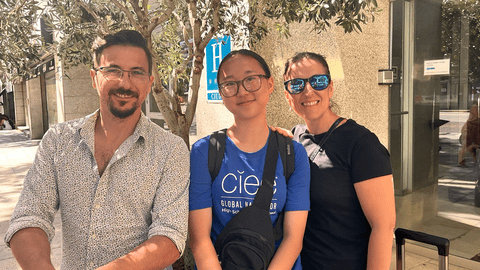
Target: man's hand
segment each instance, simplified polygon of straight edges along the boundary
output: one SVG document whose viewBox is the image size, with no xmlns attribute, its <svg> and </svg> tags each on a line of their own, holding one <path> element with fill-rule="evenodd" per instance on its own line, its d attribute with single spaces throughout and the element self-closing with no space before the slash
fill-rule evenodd
<svg viewBox="0 0 480 270">
<path fill-rule="evenodd" d="M 179 258 L 180 254 L 175 244 L 168 237 L 164 236 L 156 235 L 145 241 L 129 253 L 101 267 L 97 268 L 97 270 L 113 270 L 134 269 L 138 270 L 143 269 L 163 269 L 174 263 Z"/>
</svg>

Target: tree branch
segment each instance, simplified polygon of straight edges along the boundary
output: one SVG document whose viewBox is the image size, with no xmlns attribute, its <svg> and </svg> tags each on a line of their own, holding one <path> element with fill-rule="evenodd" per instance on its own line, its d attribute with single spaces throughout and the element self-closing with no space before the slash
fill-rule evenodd
<svg viewBox="0 0 480 270">
<path fill-rule="evenodd" d="M 158 12 L 162 15 L 158 15 L 154 17 L 151 19 L 152 23 L 148 25 L 147 31 L 149 32 L 147 33 L 152 33 L 155 28 L 159 25 L 166 21 L 174 11 L 175 10 L 174 1 L 175 0 L 167 0 L 167 8 L 162 12 Z"/>
<path fill-rule="evenodd" d="M 125 6 L 120 3 L 116 0 L 111 0 L 112 3 L 116 6 L 122 11 L 123 11 L 129 20 L 136 30 L 143 34 L 144 32 L 141 26 L 133 17 L 129 9 Z"/>
<path fill-rule="evenodd" d="M 140 8 L 138 0 L 131 0 L 129 1 L 133 9 L 135 14 L 137 15 L 138 21 L 141 24 L 139 25 L 143 25 L 143 21 L 145 20 L 145 15 L 144 11 Z"/>
<path fill-rule="evenodd" d="M 15 7 L 15 8 L 10 11 L 9 14 L 10 15 L 12 15 L 20 10 L 28 0 L 23 0 L 19 2 L 18 2 Z"/>
<path fill-rule="evenodd" d="M 190 126 L 194 117 L 198 100 L 198 90 L 200 82 L 201 72 L 203 68 L 204 50 L 208 43 L 217 31 L 220 16 L 219 12 L 221 3 L 221 0 L 213 0 L 211 4 L 213 20 L 213 24 L 209 32 L 208 31 L 202 41 L 201 37 L 202 33 L 200 32 L 201 22 L 199 18 L 192 16 L 197 16 L 196 6 L 191 3 L 195 1 L 189 2 L 189 11 L 190 21 L 192 25 L 194 40 L 195 51 L 194 62 L 190 83 L 190 87 L 193 88 L 189 97 L 185 114 L 187 126 Z"/>
<path fill-rule="evenodd" d="M 190 37 L 186 26 L 183 22 L 182 18 L 175 12 L 173 12 L 174 17 L 177 19 L 182 29 L 183 37 L 183 39 L 185 43 L 188 48 L 188 54 L 186 58 L 180 67 L 176 69 L 177 74 L 182 73 L 184 72 L 193 57 L 193 46 L 189 41 Z"/>
<path fill-rule="evenodd" d="M 101 28 L 101 34 L 107 34 L 110 32 L 108 26 L 107 26 L 105 21 L 97 15 L 98 14 L 85 3 L 81 0 L 76 0 L 75 3 L 76 4 L 80 7 L 81 7 L 90 14 L 92 15 L 97 23 L 100 24 Z"/>
<path fill-rule="evenodd" d="M 188 8 L 188 12 L 190 24 L 190 26 L 192 30 L 194 42 L 195 47 L 199 42 L 198 40 L 200 37 L 200 33 L 199 22 L 197 16 L 196 0 L 187 0 Z"/>
<path fill-rule="evenodd" d="M 142 6 L 143 10 L 147 11 L 149 2 L 148 0 L 143 0 L 142 2 Z"/>
<path fill-rule="evenodd" d="M 221 2 L 220 0 L 213 0 L 211 3 L 213 19 L 213 24 L 209 31 L 207 32 L 205 37 L 202 41 L 202 42 L 197 46 L 203 50 L 207 45 L 217 31 L 218 30 L 219 18 L 219 13 Z"/>
</svg>

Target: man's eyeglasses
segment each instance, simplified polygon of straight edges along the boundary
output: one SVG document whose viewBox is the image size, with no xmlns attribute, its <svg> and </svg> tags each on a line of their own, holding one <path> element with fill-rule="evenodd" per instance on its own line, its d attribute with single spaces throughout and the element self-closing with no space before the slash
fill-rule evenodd
<svg viewBox="0 0 480 270">
<path fill-rule="evenodd" d="M 146 83 L 150 77 L 149 73 L 140 68 L 136 68 L 129 70 L 124 70 L 118 67 L 100 67 L 95 69 L 95 71 L 100 71 L 107 80 L 120 80 L 123 76 L 124 72 L 128 72 L 130 80 L 135 83 Z"/>
<path fill-rule="evenodd" d="M 219 84 L 219 89 L 223 96 L 228 98 L 237 95 L 239 88 L 240 83 L 242 84 L 245 90 L 249 92 L 253 92 L 257 91 L 261 88 L 262 82 L 262 77 L 267 77 L 264 75 L 253 75 L 247 77 L 240 81 L 229 81 Z"/>
<path fill-rule="evenodd" d="M 329 74 L 321 74 L 317 75 L 314 75 L 309 78 L 304 79 L 298 78 L 290 80 L 284 82 L 285 89 L 291 94 L 298 94 L 304 91 L 307 82 L 310 83 L 311 87 L 315 90 L 320 91 L 326 89 L 330 83 L 331 78 Z"/>
</svg>

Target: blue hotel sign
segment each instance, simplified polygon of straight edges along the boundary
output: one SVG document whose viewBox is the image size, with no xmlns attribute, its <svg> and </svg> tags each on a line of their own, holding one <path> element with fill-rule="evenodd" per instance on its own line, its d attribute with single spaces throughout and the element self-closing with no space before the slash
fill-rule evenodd
<svg viewBox="0 0 480 270">
<path fill-rule="evenodd" d="M 221 102 L 221 97 L 218 91 L 217 79 L 217 74 L 219 65 L 221 61 L 231 50 L 231 42 L 229 36 L 224 36 L 226 37 L 216 39 L 212 39 L 208 44 L 206 48 L 206 56 L 207 90 L 207 102 Z"/>
</svg>

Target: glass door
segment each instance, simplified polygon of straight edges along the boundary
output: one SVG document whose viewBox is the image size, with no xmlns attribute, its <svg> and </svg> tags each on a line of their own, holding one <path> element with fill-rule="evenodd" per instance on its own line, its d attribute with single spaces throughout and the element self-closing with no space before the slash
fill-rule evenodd
<svg viewBox="0 0 480 270">
<path fill-rule="evenodd" d="M 475 207 L 475 193 L 479 190 L 475 166 L 477 147 L 480 143 L 480 120 L 478 120 L 478 104 L 480 96 L 480 4 L 474 1 L 426 0 L 396 0 L 391 3 L 391 68 L 396 70 L 397 80 L 390 88 L 390 151 L 394 176 L 397 216 L 397 227 L 402 227 L 448 238 L 451 242 L 450 251 L 452 255 L 473 260 L 480 257 L 480 207 Z M 450 61 L 450 73 L 438 75 L 425 72 L 426 63 L 433 60 Z M 478 130 L 479 142 L 475 143 L 474 135 L 468 136 L 469 125 L 471 130 Z"/>
</svg>

